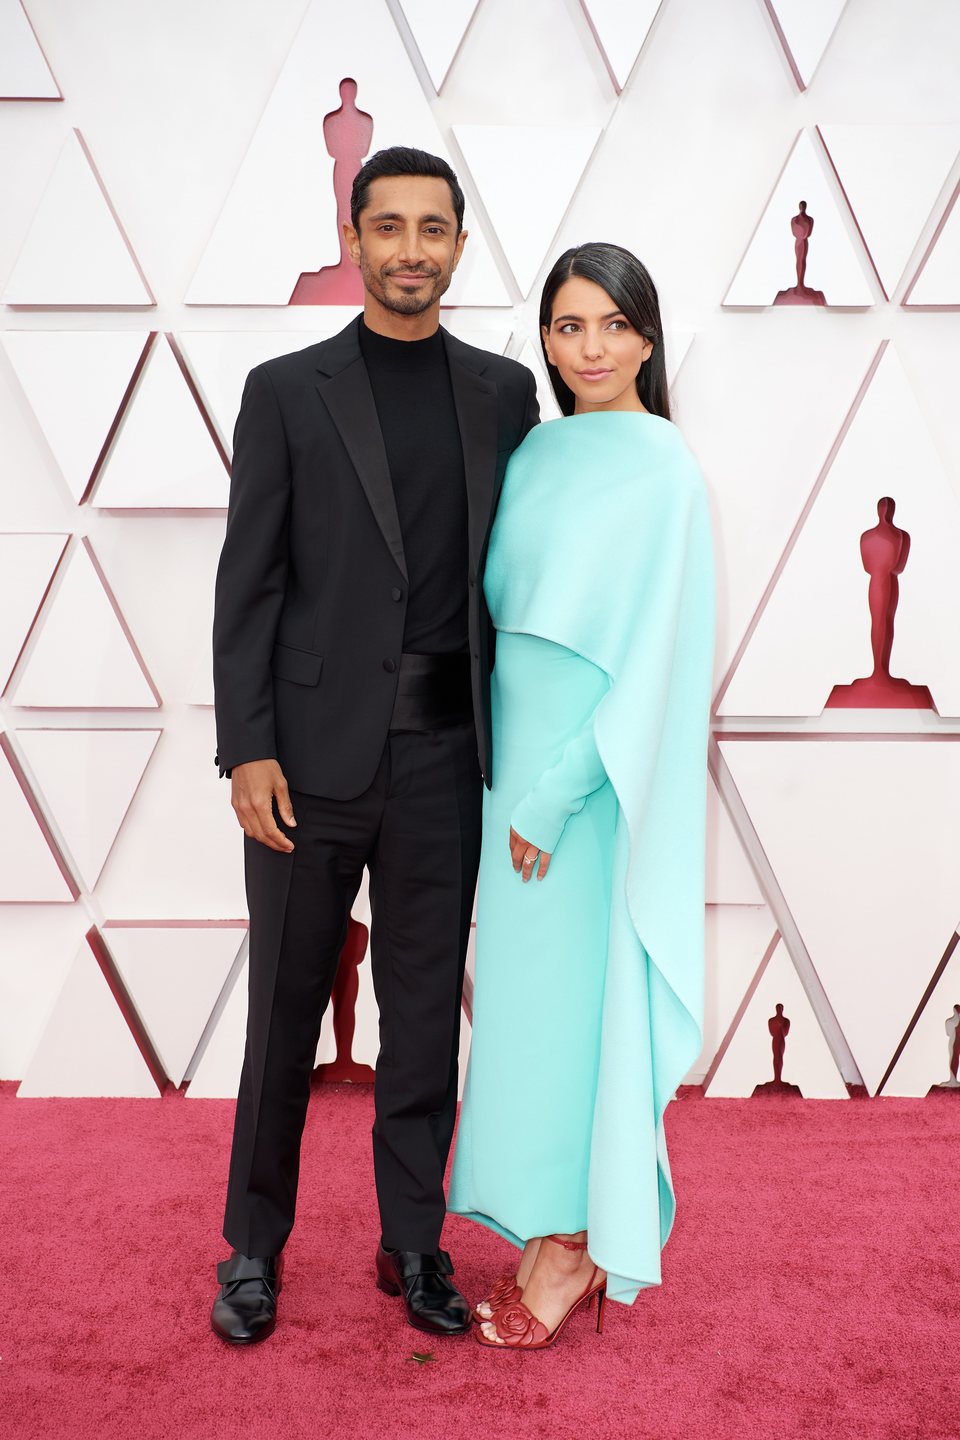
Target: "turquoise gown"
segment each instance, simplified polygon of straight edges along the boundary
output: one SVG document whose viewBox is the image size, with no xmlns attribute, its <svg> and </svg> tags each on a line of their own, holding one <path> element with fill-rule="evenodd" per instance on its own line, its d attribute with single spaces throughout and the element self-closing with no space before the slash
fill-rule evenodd
<svg viewBox="0 0 960 1440">
<path fill-rule="evenodd" d="M 608 1297 L 631 1304 L 641 1287 L 660 1282 L 660 1252 L 672 1225 L 675 1207 L 663 1128 L 663 1109 L 701 1048 L 703 976 L 703 862 L 707 728 L 713 641 L 713 557 L 706 493 L 698 467 L 673 424 L 652 415 L 617 412 L 570 417 L 536 426 L 510 460 L 487 557 L 485 593 L 498 636 L 492 682 L 493 788 L 484 794 L 472 1040 L 448 1206 L 521 1246 L 532 1236 L 587 1230 L 591 1258 L 608 1272 Z M 509 826 L 553 857 L 545 879 L 523 883 L 511 865 Z"/>
</svg>

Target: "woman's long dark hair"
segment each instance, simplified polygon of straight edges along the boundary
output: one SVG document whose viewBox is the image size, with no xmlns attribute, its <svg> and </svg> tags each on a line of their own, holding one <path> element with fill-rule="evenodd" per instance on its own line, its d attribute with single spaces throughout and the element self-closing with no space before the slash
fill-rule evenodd
<svg viewBox="0 0 960 1440">
<path fill-rule="evenodd" d="M 540 326 L 550 329 L 556 295 L 565 281 L 574 276 L 586 279 L 600 286 L 639 333 L 653 342 L 653 351 L 641 367 L 637 379 L 637 393 L 645 409 L 669 420 L 670 410 L 665 365 L 662 325 L 656 288 L 646 268 L 630 251 L 611 243 L 591 242 L 568 250 L 557 260 L 544 285 L 540 308 Z M 558 369 L 548 362 L 541 327 L 541 345 L 553 389 L 563 416 L 573 415 L 576 397 L 560 376 Z"/>
</svg>

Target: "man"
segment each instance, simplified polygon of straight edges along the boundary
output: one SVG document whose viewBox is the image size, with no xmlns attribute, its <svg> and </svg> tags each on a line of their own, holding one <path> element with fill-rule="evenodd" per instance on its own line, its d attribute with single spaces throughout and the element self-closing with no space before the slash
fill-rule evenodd
<svg viewBox="0 0 960 1440">
<path fill-rule="evenodd" d="M 481 592 L 486 545 L 507 458 L 539 417 L 533 377 L 523 365 L 463 344 L 439 327 L 439 304 L 465 247 L 462 190 L 447 163 L 423 152 L 398 147 L 375 154 L 355 177 L 345 240 L 365 286 L 364 313 L 333 339 L 257 366 L 248 377 L 237 422 L 227 529 L 217 576 L 213 643 L 219 768 L 231 777 L 233 806 L 243 829 L 250 937 L 247 1039 L 237 1105 L 223 1233 L 234 1253 L 217 1267 L 221 1288 L 211 1313 L 214 1331 L 233 1344 L 263 1340 L 274 1328 L 284 1245 L 294 1221 L 301 1139 L 319 1031 L 363 868 L 370 868 L 371 966 L 381 1019 L 372 1146 L 382 1232 L 375 1263 L 379 1289 L 403 1297 L 409 1323 L 435 1334 L 463 1333 L 470 1309 L 452 1282 L 450 1258 L 438 1247 L 445 1211 L 442 1181 L 455 1121 L 461 987 L 479 853 L 481 776 L 490 784 L 489 679 L 493 635 Z"/>
</svg>

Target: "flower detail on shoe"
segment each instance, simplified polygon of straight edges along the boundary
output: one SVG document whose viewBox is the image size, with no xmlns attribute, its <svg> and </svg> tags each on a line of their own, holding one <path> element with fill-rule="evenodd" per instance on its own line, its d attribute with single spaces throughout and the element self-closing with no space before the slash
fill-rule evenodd
<svg viewBox="0 0 960 1440">
<path fill-rule="evenodd" d="M 482 1323 L 492 1320 L 502 1306 L 510 1304 L 511 1300 L 518 1300 L 524 1292 L 515 1274 L 501 1274 L 491 1287 L 491 1292 L 474 1305 L 474 1319 Z"/>
<path fill-rule="evenodd" d="M 522 1301 L 514 1301 L 499 1309 L 494 1318 L 494 1324 L 498 1338 L 512 1347 L 522 1347 L 537 1343 L 547 1337 L 549 1333 L 546 1327 L 539 1321 Z"/>
<path fill-rule="evenodd" d="M 504 1305 L 520 1298 L 522 1294 L 522 1287 L 518 1286 L 516 1274 L 507 1274 L 499 1277 L 492 1287 L 487 1297 L 480 1301 L 474 1310 L 475 1317 L 482 1321 L 492 1320 L 496 1312 Z"/>
<path fill-rule="evenodd" d="M 494 1283 L 487 1301 L 493 1309 L 499 1308 L 522 1293 L 521 1287 L 517 1283 L 516 1275 L 510 1274 L 501 1277 Z"/>
</svg>

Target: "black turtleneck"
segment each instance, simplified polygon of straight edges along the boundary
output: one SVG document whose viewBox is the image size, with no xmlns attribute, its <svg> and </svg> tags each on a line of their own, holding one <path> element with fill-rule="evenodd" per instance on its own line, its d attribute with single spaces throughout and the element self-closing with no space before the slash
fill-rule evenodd
<svg viewBox="0 0 960 1440">
<path fill-rule="evenodd" d="M 371 383 L 395 495 L 408 574 L 409 588 L 403 643 L 405 652 L 433 654 L 468 650 L 467 590 L 468 562 L 467 502 L 462 447 L 442 334 L 438 331 L 424 340 L 404 341 L 386 337 L 369 329 L 360 318 L 359 343 Z"/>
</svg>

